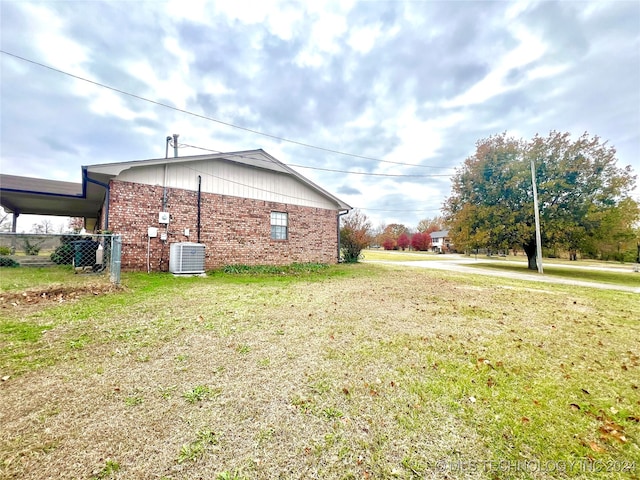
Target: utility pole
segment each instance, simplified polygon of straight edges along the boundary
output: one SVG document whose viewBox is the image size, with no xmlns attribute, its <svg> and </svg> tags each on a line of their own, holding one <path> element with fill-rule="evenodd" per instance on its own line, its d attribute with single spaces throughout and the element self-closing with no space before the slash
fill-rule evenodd
<svg viewBox="0 0 640 480">
<path fill-rule="evenodd" d="M 536 262 L 538 273 L 543 274 L 542 256 L 541 239 L 541 235 L 539 213 L 536 179 L 535 174 L 535 170 L 533 157 L 532 156 L 530 162 L 531 166 L 531 170 L 533 191 L 534 203 L 535 224 L 536 236 Z"/>
</svg>

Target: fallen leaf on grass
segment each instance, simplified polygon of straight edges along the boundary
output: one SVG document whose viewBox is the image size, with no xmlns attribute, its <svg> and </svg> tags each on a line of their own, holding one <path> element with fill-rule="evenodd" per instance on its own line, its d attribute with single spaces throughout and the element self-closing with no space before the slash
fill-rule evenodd
<svg viewBox="0 0 640 480">
<path fill-rule="evenodd" d="M 571 403 L 570 406 L 571 409 L 574 410 L 579 410 L 581 409 L 580 406 L 574 403 Z"/>
<path fill-rule="evenodd" d="M 589 447 L 595 452 L 601 453 L 606 451 L 605 449 L 600 446 L 595 442 L 589 442 Z"/>
<path fill-rule="evenodd" d="M 601 439 L 605 440 L 609 440 L 614 439 L 622 443 L 626 443 L 627 439 L 624 433 L 624 427 L 610 421 L 606 421 L 598 430 L 601 434 Z"/>
<path fill-rule="evenodd" d="M 525 424 L 530 422 L 530 419 L 528 417 L 524 417 L 524 415 L 521 419 L 522 423 L 526 423 Z"/>
</svg>

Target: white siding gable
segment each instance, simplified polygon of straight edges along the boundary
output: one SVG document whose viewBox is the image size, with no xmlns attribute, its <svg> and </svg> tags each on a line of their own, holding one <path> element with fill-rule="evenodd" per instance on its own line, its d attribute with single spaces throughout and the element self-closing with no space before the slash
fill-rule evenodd
<svg viewBox="0 0 640 480">
<path fill-rule="evenodd" d="M 134 166 L 121 172 L 115 179 L 119 180 L 144 184 L 165 186 L 171 188 L 177 188 L 196 191 L 198 187 L 198 175 L 202 180 L 201 186 L 202 192 L 312 207 L 337 210 L 336 204 L 292 175 L 221 159 L 208 159 L 198 161 L 168 164 L 144 165 Z"/>
</svg>

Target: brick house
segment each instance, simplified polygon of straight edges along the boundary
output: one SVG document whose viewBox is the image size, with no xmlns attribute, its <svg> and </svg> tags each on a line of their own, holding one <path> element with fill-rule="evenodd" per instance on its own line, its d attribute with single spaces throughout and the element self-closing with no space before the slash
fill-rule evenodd
<svg viewBox="0 0 640 480">
<path fill-rule="evenodd" d="M 25 211 L 15 206 L 19 192 L 46 195 L 51 200 L 51 192 L 5 188 L 6 184 L 24 177 L 3 176 L 2 198 L 13 202 L 16 213 L 62 214 L 66 216 L 79 216 L 76 212 L 82 210 L 87 230 L 108 230 L 122 235 L 122 269 L 128 270 L 168 271 L 170 246 L 174 242 L 197 242 L 205 245 L 205 269 L 211 269 L 231 264 L 270 265 L 304 262 L 337 263 L 339 256 L 339 215 L 350 210 L 350 206 L 260 149 L 249 151 L 91 165 L 83 167 L 83 184 L 76 187 L 81 193 L 54 198 L 66 204 L 59 213 L 48 213 L 44 207 L 37 212 Z M 48 181 L 47 187 L 50 191 L 56 182 Z"/>
</svg>

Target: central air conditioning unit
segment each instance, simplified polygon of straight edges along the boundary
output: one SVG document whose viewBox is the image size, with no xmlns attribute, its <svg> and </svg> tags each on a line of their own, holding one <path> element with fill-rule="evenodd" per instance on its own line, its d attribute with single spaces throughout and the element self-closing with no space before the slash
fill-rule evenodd
<svg viewBox="0 0 640 480">
<path fill-rule="evenodd" d="M 179 243 L 172 243 L 170 246 L 169 271 L 175 274 L 201 274 L 205 272 L 205 244 L 186 242 L 181 242 Z"/>
</svg>

